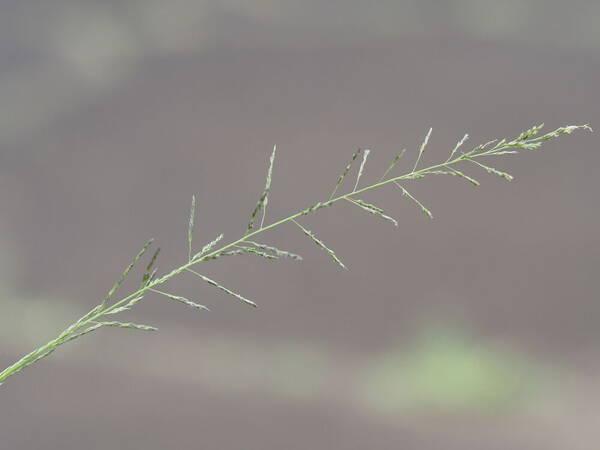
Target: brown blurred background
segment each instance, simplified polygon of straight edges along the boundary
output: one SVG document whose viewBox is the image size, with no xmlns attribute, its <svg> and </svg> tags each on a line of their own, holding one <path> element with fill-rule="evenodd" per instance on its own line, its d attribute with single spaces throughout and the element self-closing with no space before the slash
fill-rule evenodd
<svg viewBox="0 0 600 450">
<path fill-rule="evenodd" d="M 193 0 L 47 1 L 5 0 L 0 1 L 0 364 L 4 366 L 48 339 L 101 298 L 127 262 L 149 236 L 164 249 L 159 269 L 166 271 L 186 257 L 187 210 L 193 193 L 198 197 L 198 241 L 206 242 L 222 231 L 229 240 L 239 236 L 261 190 L 269 151 L 279 145 L 269 212 L 273 220 L 326 197 L 348 157 L 359 146 L 373 149 L 364 180 L 375 181 L 399 148 L 409 148 L 409 166 L 429 125 L 434 129 L 425 162 L 440 160 L 467 131 L 473 143 L 513 136 L 532 125 L 597 124 L 600 111 L 600 4 L 592 0 L 537 0 L 283 1 Z M 200 314 L 150 296 L 129 318 L 161 328 L 157 335 L 107 329 L 67 347 L 0 387 L 0 448 L 8 450 L 135 449 L 324 449 L 597 449 L 600 436 L 600 332 L 598 207 L 600 157 L 594 135 L 582 133 L 549 143 L 541 152 L 523 154 L 497 163 L 517 177 L 512 184 L 479 172 L 480 189 L 454 179 L 431 179 L 415 183 L 413 191 L 436 215 L 432 222 L 390 187 L 370 196 L 400 220 L 399 230 L 344 204 L 305 220 L 350 266 L 344 273 L 292 226 L 273 232 L 264 240 L 304 255 L 305 261 L 269 263 L 245 256 L 215 262 L 206 272 L 260 303 L 255 311 L 185 276 L 169 284 L 171 290 L 210 305 L 213 312 Z"/>
</svg>

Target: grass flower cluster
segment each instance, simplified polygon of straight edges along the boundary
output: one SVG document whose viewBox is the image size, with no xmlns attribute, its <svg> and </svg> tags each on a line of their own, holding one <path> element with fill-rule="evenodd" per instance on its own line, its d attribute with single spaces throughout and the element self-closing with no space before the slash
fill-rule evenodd
<svg viewBox="0 0 600 450">
<path fill-rule="evenodd" d="M 288 223 L 294 224 L 336 263 L 346 270 L 346 267 L 335 252 L 301 222 L 308 215 L 338 203 L 346 202 L 397 226 L 398 221 L 385 213 L 384 209 L 361 199 L 361 194 L 390 185 L 400 190 L 402 195 L 415 204 L 423 213 L 432 218 L 431 211 L 405 188 L 406 182 L 422 179 L 434 175 L 447 175 L 460 178 L 478 187 L 480 182 L 464 171 L 470 166 L 510 181 L 512 176 L 489 165 L 488 161 L 500 156 L 516 154 L 520 151 L 536 150 L 546 141 L 583 129 L 591 130 L 588 125 L 563 127 L 540 135 L 543 125 L 528 129 L 513 139 L 495 140 L 463 151 L 468 138 L 467 134 L 452 148 L 447 159 L 428 167 L 419 168 L 422 156 L 426 150 L 432 132 L 431 128 L 420 146 L 415 162 L 410 165 L 412 170 L 400 175 L 392 175 L 405 154 L 405 150 L 396 155 L 378 182 L 364 186 L 359 185 L 365 172 L 370 151 L 366 149 L 360 149 L 354 153 L 338 178 L 327 200 L 321 201 L 281 219 L 265 224 L 276 152 L 275 146 L 269 159 L 265 186 L 255 207 L 252 211 L 245 232 L 242 236 L 225 244 L 221 243 L 223 235 L 219 235 L 196 251 L 194 247 L 194 234 L 196 210 L 196 199 L 192 198 L 187 236 L 188 253 L 186 262 L 160 277 L 155 268 L 160 249 L 149 253 L 154 241 L 148 241 L 137 254 L 99 304 L 64 330 L 54 339 L 38 348 L 0 372 L 0 383 L 31 365 L 50 355 L 62 345 L 106 327 L 116 327 L 147 331 L 158 330 L 153 326 L 117 320 L 120 314 L 130 310 L 150 294 L 162 295 L 166 300 L 181 303 L 197 310 L 208 311 L 207 307 L 192 300 L 158 289 L 165 283 L 183 272 L 189 273 L 242 303 L 255 307 L 256 303 L 201 273 L 199 267 L 208 262 L 222 257 L 236 255 L 253 255 L 272 260 L 283 258 L 301 260 L 301 256 L 255 240 L 267 232 Z M 147 255 L 148 261 L 144 268 L 139 288 L 133 292 L 116 299 L 116 295 L 125 281 Z M 361 161 L 351 191 L 339 194 L 357 161 Z"/>
</svg>

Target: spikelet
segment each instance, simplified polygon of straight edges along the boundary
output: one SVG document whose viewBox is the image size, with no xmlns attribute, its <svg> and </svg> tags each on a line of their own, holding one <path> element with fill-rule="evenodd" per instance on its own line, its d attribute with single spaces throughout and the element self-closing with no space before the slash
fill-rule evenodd
<svg viewBox="0 0 600 450">
<path fill-rule="evenodd" d="M 192 247 L 195 221 L 196 198 L 193 194 L 190 212 L 188 230 L 188 261 L 192 260 L 193 245 Z"/>
<path fill-rule="evenodd" d="M 255 307 L 257 306 L 256 303 L 248 299 L 237 293 L 232 291 L 213 280 L 189 268 L 186 269 L 186 270 L 202 279 L 209 284 L 236 298 L 241 301 Z"/>
<path fill-rule="evenodd" d="M 29 365 L 33 364 L 35 363 L 44 358 L 45 358 L 51 354 L 56 350 L 56 346 L 55 348 L 52 348 L 47 351 L 42 353 L 37 356 L 26 365 Z M 60 344 L 61 345 L 64 343 L 68 342 L 70 339 Z M 80 333 L 80 335 L 86 334 L 88 333 Z"/>
<path fill-rule="evenodd" d="M 264 244 L 259 243 L 252 241 L 244 241 L 252 245 L 253 245 L 259 249 L 270 252 L 279 257 L 283 257 L 295 260 L 302 260 L 302 257 L 300 255 L 287 251 L 281 250 L 275 247 Z"/>
<path fill-rule="evenodd" d="M 512 181 L 514 178 L 513 176 L 505 172 L 500 171 L 492 167 L 487 166 L 475 160 L 469 159 L 469 161 L 470 161 L 477 165 L 481 167 L 488 173 L 496 175 L 501 177 L 508 181 Z"/>
<path fill-rule="evenodd" d="M 413 170 L 413 172 L 415 171 L 422 156 L 427 146 L 432 132 L 432 128 L 430 128 L 420 147 L 418 157 L 415 163 Z"/>
<path fill-rule="evenodd" d="M 276 146 L 275 144 L 269 161 L 269 166 L 265 189 L 266 193 L 262 210 L 262 216 L 260 226 L 261 229 L 264 225 L 265 218 L 266 216 L 266 212 L 269 200 L 268 193 L 269 193 L 272 179 L 272 174 L 275 156 L 276 150 Z"/>
<path fill-rule="evenodd" d="M 333 198 L 336 193 L 338 189 L 342 184 L 345 178 L 348 174 L 353 164 L 362 151 L 362 149 L 358 149 L 352 156 L 351 160 L 349 161 L 341 175 L 339 176 L 335 186 L 329 198 L 329 200 L 333 199 Z"/>
<path fill-rule="evenodd" d="M 75 334 L 70 335 L 70 336 L 60 343 L 60 345 L 69 342 L 85 335 L 91 333 L 101 327 L 102 325 L 98 323 L 96 323 L 87 328 L 83 331 Z"/>
<path fill-rule="evenodd" d="M 223 234 L 218 235 L 215 239 L 204 246 L 200 252 L 193 256 L 192 260 L 195 260 L 208 252 L 212 249 L 213 249 L 216 244 L 223 238 Z"/>
<path fill-rule="evenodd" d="M 419 179 L 425 178 L 426 174 L 425 172 L 421 171 L 416 171 L 418 172 L 414 172 L 407 174 L 404 175 L 400 178 L 404 180 Z"/>
<path fill-rule="evenodd" d="M 262 209 L 263 213 L 261 224 L 261 229 L 264 222 L 266 212 L 266 208 L 268 203 L 268 197 L 271 187 L 272 174 L 276 151 L 276 146 L 274 146 L 272 153 L 270 157 L 266 180 L 265 187 L 262 193 L 256 206 L 251 215 L 247 228 L 246 233 L 248 234 L 253 230 L 256 218 Z"/>
<path fill-rule="evenodd" d="M 420 172 L 424 175 L 449 175 L 464 178 L 473 184 L 477 186 L 480 186 L 479 182 L 459 171 L 455 170 L 455 169 L 450 167 L 449 170 L 430 170 L 432 171 Z"/>
<path fill-rule="evenodd" d="M 98 325 L 103 326 L 135 329 L 145 331 L 158 331 L 158 328 L 152 326 L 141 324 L 132 323 L 130 322 L 127 323 L 123 322 L 112 321 L 108 322 L 98 322 Z"/>
<path fill-rule="evenodd" d="M 422 178 L 423 178 L 427 175 L 452 175 L 454 174 L 450 171 L 444 170 L 436 170 L 438 169 L 433 170 L 421 171 L 420 174 L 422 174 Z M 406 179 L 412 179 L 416 177 L 411 176 Z"/>
<path fill-rule="evenodd" d="M 496 138 L 495 140 L 491 140 L 474 148 L 470 151 L 466 153 L 465 152 L 465 156 L 469 156 L 473 155 L 480 156 L 480 154 L 485 152 L 486 154 L 494 150 L 488 150 L 488 147 L 498 141 Z M 498 148 L 497 146 L 494 148 Z"/>
<path fill-rule="evenodd" d="M 386 170 L 380 179 L 379 182 L 383 181 L 389 173 L 393 170 L 400 160 L 406 151 L 406 149 L 403 149 L 400 153 L 395 156 L 392 162 L 388 168 Z"/>
<path fill-rule="evenodd" d="M 572 133 L 577 130 L 582 129 L 587 130 L 593 132 L 592 128 L 587 124 L 583 125 L 574 125 L 561 127 L 557 129 L 542 136 L 535 138 L 530 141 L 545 141 L 550 139 L 555 138 L 561 135 L 567 135 Z"/>
<path fill-rule="evenodd" d="M 360 165 L 356 180 L 355 185 L 353 190 L 356 191 L 358 187 L 360 179 L 363 173 L 367 158 L 370 152 L 370 150 L 366 149 L 363 152 L 363 158 Z"/>
<path fill-rule="evenodd" d="M 154 239 L 147 240 L 147 242 L 129 265 L 124 271 L 108 293 L 104 299 L 101 305 L 104 306 L 110 301 L 113 296 L 123 283 L 133 268 L 143 256 L 147 251 L 152 244 Z"/>
<path fill-rule="evenodd" d="M 83 323 L 90 319 L 94 316 L 102 311 L 105 305 L 99 304 L 93 308 L 87 313 L 66 329 L 60 336 L 65 336 L 69 334 L 79 327 Z"/>
<path fill-rule="evenodd" d="M 198 260 L 200 261 L 208 261 L 215 260 L 223 256 L 237 255 L 244 254 L 245 252 L 241 250 L 230 250 L 226 251 L 223 251 L 218 253 L 212 254 L 207 255 Z"/>
<path fill-rule="evenodd" d="M 472 184 L 476 186 L 480 186 L 480 183 L 475 179 L 454 168 L 451 168 L 453 175 L 457 176 L 464 179 L 468 181 Z"/>
<path fill-rule="evenodd" d="M 516 139 L 516 140 L 520 141 L 529 139 L 536 136 L 543 128 L 545 124 L 541 124 L 533 127 L 521 133 Z"/>
<path fill-rule="evenodd" d="M 126 304 L 123 306 L 118 307 L 109 311 L 107 311 L 103 314 L 117 314 L 129 310 L 143 299 L 145 297 L 142 295 L 135 297 Z"/>
<path fill-rule="evenodd" d="M 431 219 L 433 219 L 433 216 L 429 209 L 428 209 L 419 201 L 404 188 L 403 186 L 396 182 L 394 182 L 395 185 L 402 190 L 404 196 L 405 196 L 412 200 L 421 210 L 424 213 Z"/>
<path fill-rule="evenodd" d="M 295 220 L 291 220 L 304 232 L 304 234 L 312 239 L 315 244 L 327 252 L 334 261 L 343 268 L 347 270 L 347 268 L 337 256 L 334 251 L 329 248 L 319 239 L 315 236 L 313 232 L 307 229 Z"/>
<path fill-rule="evenodd" d="M 469 139 L 469 135 L 467 134 L 465 134 L 463 138 L 459 141 L 451 152 L 449 158 L 445 161 L 447 162 L 452 160 L 455 154 L 464 143 Z"/>
<path fill-rule="evenodd" d="M 262 251 L 253 247 L 237 245 L 236 247 L 237 247 L 244 251 L 245 253 L 254 254 L 270 260 L 275 260 L 279 257 L 273 254 Z"/>
<path fill-rule="evenodd" d="M 161 249 L 160 247 L 155 250 L 149 263 L 146 268 L 142 278 L 141 288 L 147 286 L 154 278 L 156 271 L 154 267 Z"/>
<path fill-rule="evenodd" d="M 384 210 L 372 204 L 363 201 L 359 199 L 350 199 L 349 197 L 348 201 L 363 209 L 392 223 L 397 227 L 399 223 L 395 219 L 384 214 Z"/>
<path fill-rule="evenodd" d="M 187 305 L 199 310 L 209 311 L 209 308 L 205 306 L 192 301 L 184 297 L 175 295 L 158 290 L 152 288 L 151 291 L 164 296 L 170 299 Z"/>
<path fill-rule="evenodd" d="M 330 203 L 325 203 L 319 202 L 301 211 L 300 215 L 302 216 L 307 215 L 313 212 L 326 206 L 329 206 Z"/>
<path fill-rule="evenodd" d="M 509 154 L 518 154 L 519 152 L 515 150 L 501 150 L 499 151 L 494 151 L 490 156 L 492 155 L 495 156 Z"/>
<path fill-rule="evenodd" d="M 542 146 L 542 142 L 538 141 L 517 141 L 513 143 L 513 146 L 519 148 L 526 150 L 535 150 L 541 147 Z M 543 138 L 538 138 L 541 139 Z"/>
</svg>

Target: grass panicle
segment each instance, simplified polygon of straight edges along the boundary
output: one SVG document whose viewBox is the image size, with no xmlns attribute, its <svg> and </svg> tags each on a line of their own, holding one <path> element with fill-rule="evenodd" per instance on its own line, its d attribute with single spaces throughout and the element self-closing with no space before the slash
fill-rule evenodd
<svg viewBox="0 0 600 450">
<path fill-rule="evenodd" d="M 346 268 L 337 255 L 309 230 L 296 220 L 345 200 L 362 209 L 397 225 L 396 221 L 385 214 L 382 208 L 358 199 L 363 193 L 381 188 L 388 185 L 394 185 L 429 217 L 433 214 L 404 187 L 405 183 L 418 181 L 433 175 L 451 175 L 464 179 L 479 187 L 479 182 L 464 170 L 462 166 L 475 167 L 508 180 L 512 179 L 511 175 L 489 166 L 486 160 L 503 155 L 513 155 L 522 150 L 538 150 L 546 141 L 581 130 L 591 131 L 589 125 L 561 127 L 541 135 L 543 125 L 537 125 L 510 139 L 493 140 L 465 151 L 466 135 L 454 147 L 448 159 L 418 170 L 419 163 L 429 141 L 432 130 L 430 129 L 419 149 L 415 165 L 410 172 L 385 178 L 392 172 L 404 152 L 396 156 L 382 178 L 378 182 L 359 188 L 359 183 L 364 172 L 369 151 L 356 151 L 338 179 L 328 200 L 320 201 L 267 225 L 264 223 L 271 185 L 276 146 L 271 153 L 265 187 L 252 214 L 245 233 L 240 237 L 228 243 L 219 245 L 222 235 L 205 245 L 199 253 L 193 255 L 192 247 L 194 230 L 196 201 L 193 196 L 188 225 L 188 249 L 187 262 L 166 272 L 163 276 L 156 277 L 156 265 L 159 249 L 154 252 L 143 273 L 142 282 L 137 290 L 115 301 L 115 294 L 152 245 L 152 240 L 148 241 L 128 266 L 101 302 L 69 326 L 55 338 L 31 352 L 0 372 L 0 383 L 20 372 L 25 368 L 49 356 L 60 346 L 105 327 L 116 327 L 155 331 L 154 327 L 127 322 L 111 320 L 117 315 L 130 310 L 144 299 L 146 293 L 152 292 L 200 310 L 208 310 L 204 306 L 180 296 L 163 292 L 158 287 L 184 272 L 188 272 L 225 293 L 249 305 L 256 306 L 254 302 L 194 270 L 195 266 L 215 260 L 223 256 L 233 256 L 251 253 L 270 259 L 283 257 L 300 260 L 300 256 L 254 240 L 255 237 L 288 223 L 293 223 L 340 266 Z M 338 193 L 345 179 L 360 154 L 363 156 L 353 189 L 343 194 Z M 262 216 L 259 229 L 255 229 L 256 219 L 262 211 Z"/>
</svg>

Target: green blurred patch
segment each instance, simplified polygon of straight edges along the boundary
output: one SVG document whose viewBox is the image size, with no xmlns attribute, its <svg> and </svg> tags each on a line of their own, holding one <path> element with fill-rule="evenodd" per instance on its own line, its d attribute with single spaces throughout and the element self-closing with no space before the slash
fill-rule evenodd
<svg viewBox="0 0 600 450">
<path fill-rule="evenodd" d="M 486 346 L 458 332 L 442 332 L 436 331 L 428 334 L 406 352 L 396 351 L 386 354 L 369 368 L 365 382 L 366 401 L 372 407 L 389 412 L 404 410 L 430 412 L 461 413 L 504 410 L 517 407 L 532 397 L 535 375 L 532 364 L 526 363 L 515 355 Z"/>
<path fill-rule="evenodd" d="M 285 342 L 259 342 L 229 337 L 215 337 L 211 339 L 205 338 L 201 351 L 202 359 L 212 361 L 209 365 L 203 364 L 196 377 L 211 388 L 226 391 L 258 391 L 267 392 L 297 401 L 313 400 L 325 392 L 335 370 L 330 361 L 329 355 L 320 348 L 309 343 Z"/>
<path fill-rule="evenodd" d="M 51 298 L 39 298 L 35 299 L 22 297 L 7 289 L 0 290 L 0 295 L 3 313 L 0 317 L 0 339 L 4 348 L 19 351 L 30 350 L 30 347 L 38 345 L 53 337 L 70 323 L 75 316 L 82 315 L 84 311 L 65 301 Z"/>
</svg>

